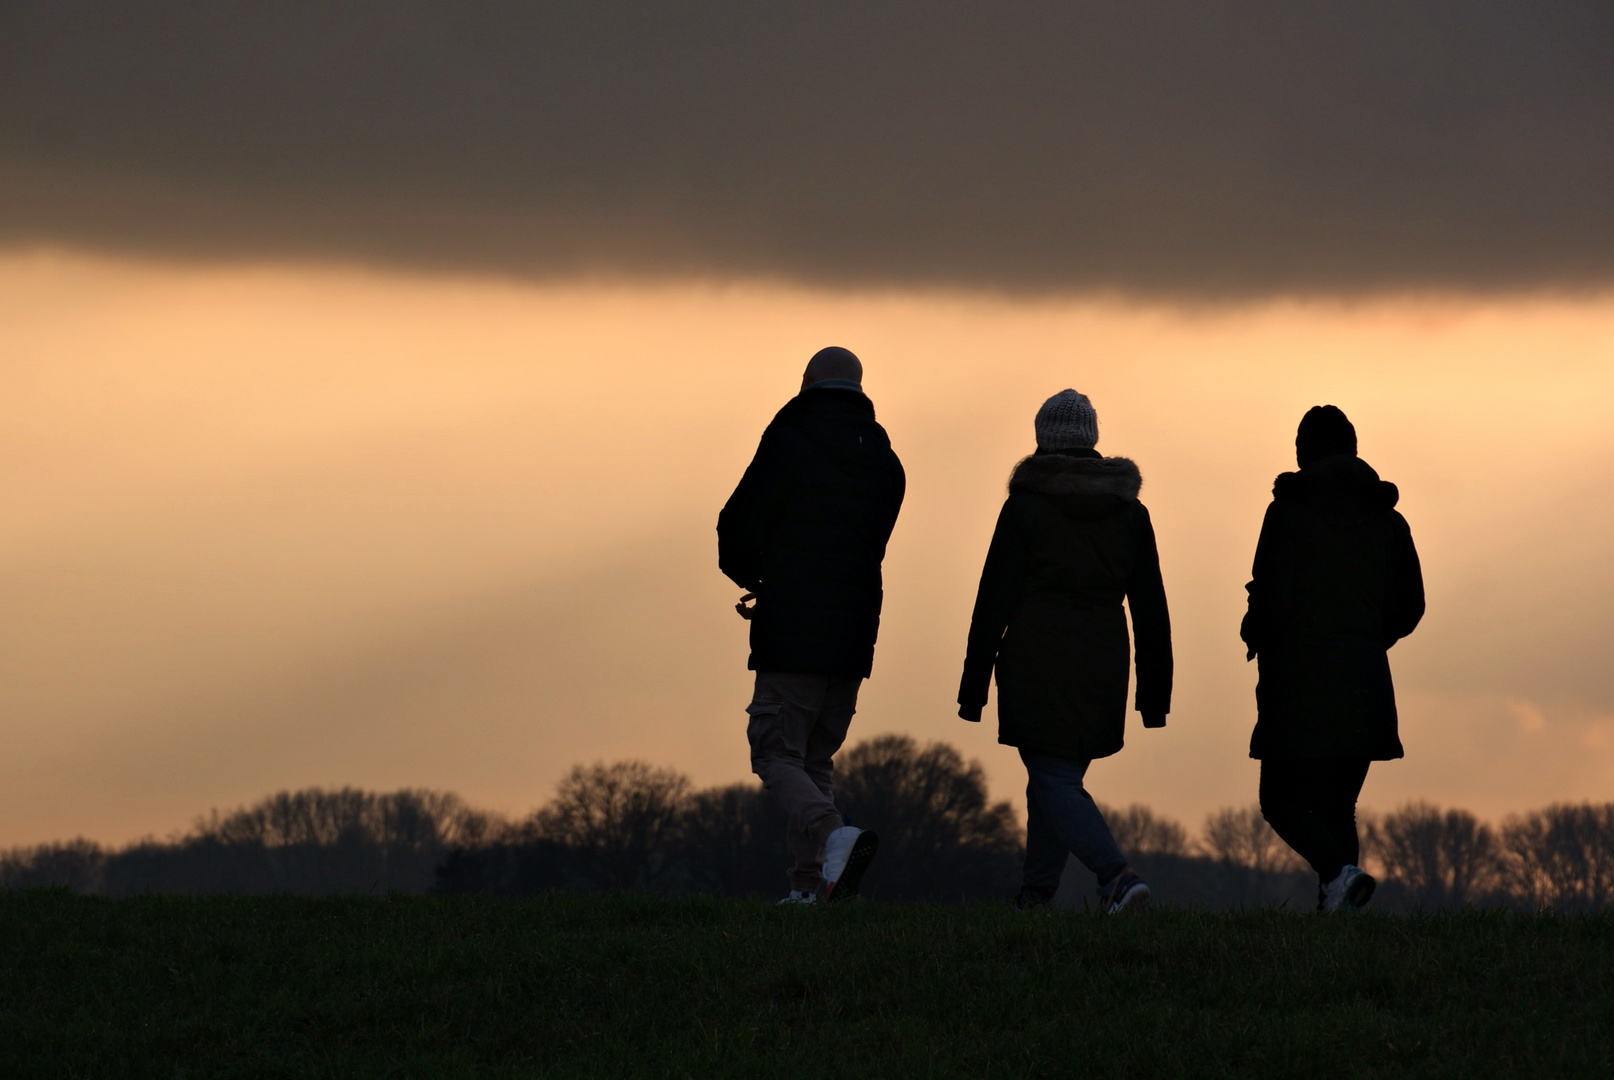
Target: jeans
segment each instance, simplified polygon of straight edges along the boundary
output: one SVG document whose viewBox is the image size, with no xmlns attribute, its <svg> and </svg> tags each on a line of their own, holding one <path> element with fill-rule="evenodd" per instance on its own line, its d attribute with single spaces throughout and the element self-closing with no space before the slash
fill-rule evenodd
<svg viewBox="0 0 1614 1080">
<path fill-rule="evenodd" d="M 812 891 L 824 884 L 821 872 L 824 841 L 830 832 L 844 824 L 833 800 L 833 757 L 847 736 L 861 682 L 861 678 L 758 671 L 756 675 L 753 703 L 747 708 L 752 767 L 787 817 L 786 841 L 795 863 L 790 873 L 791 889 Z"/>
<path fill-rule="evenodd" d="M 1262 760 L 1259 793 L 1262 814 L 1278 835 L 1310 864 L 1324 884 L 1337 878 L 1344 865 L 1359 863 L 1360 851 L 1355 814 L 1356 803 L 1371 763 L 1366 758 L 1270 759 Z"/>
<path fill-rule="evenodd" d="M 1020 751 L 1020 755 L 1028 773 L 1027 800 L 1027 841 L 1022 888 L 1051 895 L 1056 891 L 1069 853 L 1074 855 L 1096 876 L 1101 887 L 1108 885 L 1127 865 L 1100 811 L 1082 784 L 1090 761 Z"/>
</svg>

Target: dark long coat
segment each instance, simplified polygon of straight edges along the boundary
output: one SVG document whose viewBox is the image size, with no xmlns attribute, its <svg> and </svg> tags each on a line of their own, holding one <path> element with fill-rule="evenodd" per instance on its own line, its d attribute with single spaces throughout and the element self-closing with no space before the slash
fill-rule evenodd
<svg viewBox="0 0 1614 1080">
<path fill-rule="evenodd" d="M 998 687 L 999 742 L 1029 751 L 1077 759 L 1095 759 L 1116 753 L 1123 745 L 1131 657 L 1123 598 L 1130 609 L 1137 648 L 1137 709 L 1147 714 L 1169 712 L 1173 673 L 1169 617 L 1151 519 L 1138 498 L 1142 477 L 1130 459 L 1100 457 L 1095 451 L 1034 454 L 1017 465 L 993 536 L 978 589 L 958 700 L 966 715 L 985 704 L 994 668 Z"/>
<path fill-rule="evenodd" d="M 1426 608 L 1419 558 L 1407 522 L 1396 509 L 1398 490 L 1355 455 L 1336 455 L 1278 477 L 1260 535 L 1241 633 L 1252 657 L 1259 656 L 1258 717 L 1249 752 L 1253 758 L 1353 757 L 1383 760 L 1403 757 L 1388 649 L 1417 626 Z"/>
<path fill-rule="evenodd" d="M 764 432 L 756 454 L 718 518 L 719 564 L 723 574 L 758 597 L 750 627 L 750 669 L 863 677 L 870 675 L 883 597 L 881 564 L 905 493 L 905 473 L 866 395 L 851 389 L 809 388 L 787 403 Z"/>
</svg>

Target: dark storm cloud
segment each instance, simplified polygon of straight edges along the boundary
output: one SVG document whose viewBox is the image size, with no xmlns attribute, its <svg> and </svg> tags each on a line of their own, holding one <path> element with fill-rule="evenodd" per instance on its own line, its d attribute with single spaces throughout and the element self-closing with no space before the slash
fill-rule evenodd
<svg viewBox="0 0 1614 1080">
<path fill-rule="evenodd" d="M 1509 289 L 1605 287 L 1614 274 L 1614 5 L 1534 0 L 984 3 L 539 2 L 221 3 L 103 0 L 73 4 L 10 0 L 0 12 L 0 240 L 201 256 L 297 256 L 540 276 L 579 273 L 766 275 L 833 284 L 954 285 L 1021 290 L 1117 289 L 1140 294 L 1346 293 L 1408 288 Z"/>
</svg>

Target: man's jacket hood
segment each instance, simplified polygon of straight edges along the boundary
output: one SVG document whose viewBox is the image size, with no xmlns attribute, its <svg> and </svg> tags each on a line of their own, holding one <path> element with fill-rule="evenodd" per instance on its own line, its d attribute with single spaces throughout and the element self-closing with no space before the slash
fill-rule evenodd
<svg viewBox="0 0 1614 1080">
<path fill-rule="evenodd" d="M 857 467 L 890 450 L 889 437 L 877 422 L 873 404 L 865 394 L 853 390 L 834 388 L 812 388 L 802 392 L 785 404 L 776 415 L 771 426 L 786 426 L 798 431 L 842 469 Z"/>
<path fill-rule="evenodd" d="M 1392 509 L 1398 504 L 1399 494 L 1396 484 L 1381 480 L 1375 470 L 1359 457 L 1341 454 L 1315 461 L 1299 471 L 1280 474 L 1274 482 L 1273 495 L 1277 501 L 1321 503 L 1329 502 L 1362 509 Z"/>
</svg>

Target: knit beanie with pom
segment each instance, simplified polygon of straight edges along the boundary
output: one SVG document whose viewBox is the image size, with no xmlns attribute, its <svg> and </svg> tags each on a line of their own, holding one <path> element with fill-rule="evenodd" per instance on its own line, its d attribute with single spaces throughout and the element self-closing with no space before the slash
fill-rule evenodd
<svg viewBox="0 0 1614 1080">
<path fill-rule="evenodd" d="M 1036 443 L 1040 450 L 1089 449 L 1095 447 L 1098 437 L 1096 412 L 1086 396 L 1071 389 L 1066 389 L 1046 400 L 1037 413 L 1035 420 Z"/>
</svg>

